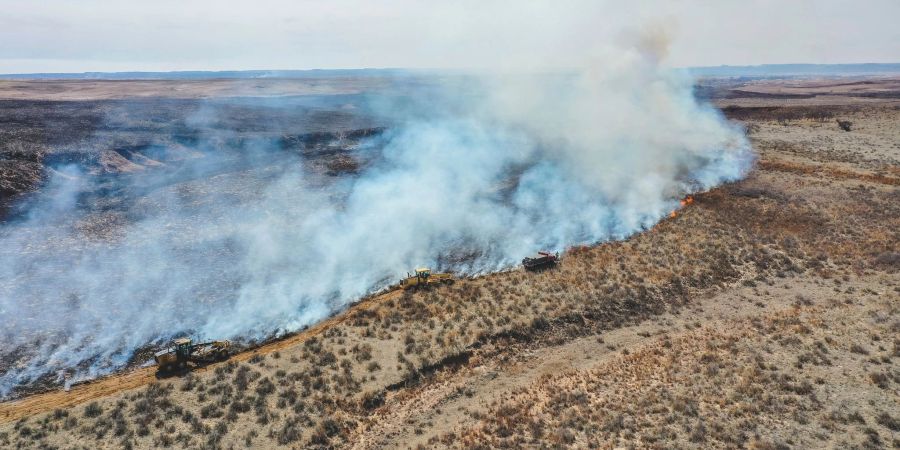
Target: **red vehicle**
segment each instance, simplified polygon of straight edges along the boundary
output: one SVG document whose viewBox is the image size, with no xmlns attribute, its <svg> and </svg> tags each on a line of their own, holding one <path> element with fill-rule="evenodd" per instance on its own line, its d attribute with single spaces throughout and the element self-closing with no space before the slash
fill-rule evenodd
<svg viewBox="0 0 900 450">
<path fill-rule="evenodd" d="M 526 270 L 541 270 L 556 266 L 559 262 L 559 253 L 552 254 L 551 252 L 540 251 L 535 257 L 527 257 L 522 260 L 522 263 Z"/>
</svg>

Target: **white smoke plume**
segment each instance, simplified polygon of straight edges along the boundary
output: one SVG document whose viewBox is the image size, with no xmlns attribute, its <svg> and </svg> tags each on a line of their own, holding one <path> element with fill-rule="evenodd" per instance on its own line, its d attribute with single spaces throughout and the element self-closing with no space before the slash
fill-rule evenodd
<svg viewBox="0 0 900 450">
<path fill-rule="evenodd" d="M 90 240 L 75 230 L 79 211 L 73 200 L 85 177 L 66 169 L 56 176 L 26 222 L 0 228 L 0 319 L 3 323 L 0 356 L 17 364 L 0 369 L 0 395 L 7 395 L 16 385 L 78 366 L 78 379 L 95 376 L 123 366 L 139 346 L 164 342 L 178 332 L 201 338 L 259 338 L 308 326 L 366 294 L 389 285 L 412 267 L 428 265 L 476 275 L 511 267 L 537 249 L 563 250 L 571 245 L 621 239 L 654 225 L 676 207 L 681 196 L 740 178 L 748 171 L 754 157 L 741 129 L 728 124 L 717 111 L 692 97 L 692 80 L 658 66 L 656 56 L 639 48 L 612 52 L 597 59 L 589 68 L 563 75 L 495 75 L 480 77 L 450 77 L 407 104 L 388 99 L 378 106 L 396 125 L 368 144 L 379 157 L 358 175 L 323 184 L 303 173 L 299 158 L 262 151 L 260 157 L 281 161 L 260 189 L 253 174 L 216 185 L 216 179 L 189 183 L 187 197 L 161 189 L 135 199 L 155 213 L 126 223 L 116 236 Z M 252 201 L 237 201 L 253 189 Z"/>
</svg>

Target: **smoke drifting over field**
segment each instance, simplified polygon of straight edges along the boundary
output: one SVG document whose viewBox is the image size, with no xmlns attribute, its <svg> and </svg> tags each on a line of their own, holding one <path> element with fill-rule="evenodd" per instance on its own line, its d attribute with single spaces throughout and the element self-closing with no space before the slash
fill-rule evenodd
<svg viewBox="0 0 900 450">
<path fill-rule="evenodd" d="M 741 131 L 729 126 L 715 110 L 695 102 L 690 81 L 658 67 L 653 57 L 631 50 L 609 55 L 590 69 L 566 76 L 495 76 L 447 80 L 413 98 L 372 98 L 372 107 L 396 125 L 356 149 L 373 161 L 358 173 L 325 182 L 301 169 L 304 159 L 262 145 L 237 160 L 249 170 L 264 161 L 271 170 L 188 183 L 180 191 L 141 189 L 134 202 L 149 213 L 126 216 L 116 235 L 90 240 L 79 227 L 78 193 L 90 188 L 91 178 L 73 166 L 60 166 L 25 220 L 0 228 L 0 319 L 4 324 L 0 357 L 17 364 L 0 369 L 0 394 L 7 394 L 15 385 L 76 366 L 81 377 L 93 376 L 123 366 L 137 348 L 184 333 L 200 338 L 258 338 L 311 324 L 359 297 L 394 282 L 411 267 L 427 265 L 474 275 L 510 267 L 537 249 L 563 250 L 567 246 L 622 238 L 653 225 L 676 207 L 681 196 L 744 176 L 753 159 Z M 209 165 L 224 164 L 209 152 L 189 169 L 201 172 Z M 214 148 L 219 136 L 195 145 Z"/>
</svg>

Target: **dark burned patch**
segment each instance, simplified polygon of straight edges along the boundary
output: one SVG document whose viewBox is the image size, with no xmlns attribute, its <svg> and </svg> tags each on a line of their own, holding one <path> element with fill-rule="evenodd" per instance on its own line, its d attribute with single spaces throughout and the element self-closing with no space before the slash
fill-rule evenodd
<svg viewBox="0 0 900 450">
<path fill-rule="evenodd" d="M 161 163 L 180 160 L 184 158 L 184 151 L 179 151 L 172 146 L 153 143 L 141 143 L 137 144 L 120 146 L 113 149 L 114 152 L 131 162 L 139 164 L 146 164 L 148 160 Z"/>
<path fill-rule="evenodd" d="M 437 268 L 442 270 L 448 267 L 463 267 L 469 265 L 485 256 L 484 252 L 473 245 L 466 245 L 460 242 L 460 245 L 454 246 L 449 252 L 438 255 L 436 259 L 437 263 Z"/>
<path fill-rule="evenodd" d="M 64 102 L 21 100 L 0 100 L 0 136 L 11 138 L 15 136 L 20 143 L 32 144 L 38 149 L 42 147 L 69 144 L 88 139 L 92 136 L 104 121 L 105 114 L 103 103 L 98 101 L 74 102 Z M 0 148 L 14 143 L 13 138 L 6 142 L 0 142 Z"/>
<path fill-rule="evenodd" d="M 876 256 L 873 260 L 873 264 L 877 267 L 883 268 L 891 270 L 900 270 L 900 252 L 894 251 L 886 251 Z"/>
<path fill-rule="evenodd" d="M 732 120 L 751 121 L 776 121 L 781 122 L 803 120 L 830 121 L 838 115 L 855 113 L 863 109 L 859 106 L 837 106 L 829 105 L 827 106 L 763 106 L 757 107 L 727 106 L 720 109 L 727 118 Z"/>
<path fill-rule="evenodd" d="M 786 235 L 793 236 L 810 245 L 832 231 L 832 223 L 821 211 L 808 207 L 805 202 L 792 198 L 788 198 L 783 194 L 768 187 L 747 185 L 740 183 L 714 190 L 695 197 L 698 205 L 707 205 L 716 216 L 716 221 L 761 237 L 773 242 L 779 241 Z"/>
<path fill-rule="evenodd" d="M 297 152 L 309 163 L 309 167 L 313 172 L 322 173 L 328 176 L 335 177 L 358 174 L 373 162 L 377 158 L 376 154 L 359 150 L 360 145 L 366 140 L 378 137 L 385 132 L 386 128 L 380 127 L 336 132 L 320 132 L 298 135 L 282 136 L 278 145 L 284 150 Z"/>
<path fill-rule="evenodd" d="M 75 366 L 52 372 L 43 373 L 36 378 L 29 380 L 22 384 L 13 387 L 8 394 L 3 400 L 12 400 L 32 395 L 60 389 L 66 385 L 68 376 L 77 373 L 87 373 L 91 367 L 98 363 L 100 359 L 99 356 L 86 359 Z M 14 362 L 15 358 L 6 356 L 0 367 L 11 367 L 10 361 Z M 39 348 L 40 343 L 36 343 L 35 348 Z M 71 385 L 79 384 L 86 381 L 76 383 L 72 383 Z M 30 351 L 30 349 L 24 349 L 24 351 Z"/>
<path fill-rule="evenodd" d="M 824 175 L 832 179 L 851 180 L 862 181 L 894 186 L 900 186 L 900 177 L 891 176 L 881 172 L 871 173 L 845 169 L 823 165 L 817 165 L 800 163 L 773 159 L 763 160 L 758 162 L 759 168 L 764 170 L 790 173 L 799 175 L 818 176 Z"/>
<path fill-rule="evenodd" d="M 900 99 L 900 91 L 883 91 L 879 92 L 871 92 L 855 93 L 851 95 L 859 97 L 869 98 L 884 99 Z"/>
<path fill-rule="evenodd" d="M 280 137 L 279 144 L 280 148 L 287 150 L 296 150 L 301 151 L 308 156 L 320 156 L 329 153 L 329 150 L 345 148 L 349 145 L 358 143 L 362 140 L 378 136 L 384 133 L 385 127 L 376 127 L 334 132 L 317 132 L 293 135 L 284 135 Z"/>
<path fill-rule="evenodd" d="M 129 359 L 126 365 L 126 369 L 131 368 L 138 367 L 152 360 L 154 353 L 161 350 L 167 346 L 165 345 L 148 343 L 137 348 Z"/>
<path fill-rule="evenodd" d="M 42 165 L 36 162 L 20 160 L 8 160 L 0 159 L 0 224 L 15 215 L 19 205 L 27 201 L 28 197 L 34 195 L 47 180 L 47 176 Z"/>
<path fill-rule="evenodd" d="M 415 385 L 423 379 L 441 370 L 456 370 L 468 364 L 473 353 L 470 349 L 450 355 L 434 363 L 425 365 L 409 375 L 399 382 L 389 385 L 384 389 L 387 391 L 395 391 Z"/>
<path fill-rule="evenodd" d="M 14 160 L 41 163 L 46 152 L 46 148 L 41 145 L 36 144 L 25 141 L 17 141 L 15 142 L 5 142 L 0 145 L 0 160 Z M 19 139 L 19 136 L 14 136 L 9 139 Z M 0 132 L 0 140 L 4 137 Z"/>
<path fill-rule="evenodd" d="M 773 93 L 765 92 L 749 91 L 738 89 L 731 89 L 723 98 L 735 99 L 736 98 L 753 98 L 776 99 L 807 99 L 816 97 L 816 94 L 803 94 L 781 93 Z"/>
<path fill-rule="evenodd" d="M 75 165 L 83 168 L 87 168 L 95 166 L 100 163 L 100 152 L 80 151 L 59 151 L 45 155 L 42 162 L 47 167 L 59 167 L 71 165 Z"/>
<path fill-rule="evenodd" d="M 86 174 L 117 175 L 147 169 L 157 169 L 171 161 L 181 161 L 194 156 L 192 150 L 240 155 L 250 141 L 267 141 L 267 148 L 286 150 L 296 149 L 331 152 L 382 133 L 384 129 L 374 117 L 363 112 L 345 111 L 339 106 L 358 100 L 354 96 L 342 97 L 339 104 L 330 96 L 307 96 L 302 98 L 270 99 L 163 99 L 159 98 L 116 100 L 64 101 L 0 100 L 0 220 L 15 212 L 22 201 L 22 194 L 38 191 L 47 178 L 48 168 L 75 164 Z M 353 173 L 356 169 L 350 160 L 334 163 L 333 173 Z"/>
<path fill-rule="evenodd" d="M 33 196 L 26 198 L 21 194 L 38 193 L 54 168 L 76 166 L 90 181 L 88 189 L 78 195 L 79 207 L 86 210 L 128 209 L 136 198 L 158 188 L 222 174 L 246 170 L 269 164 L 274 164 L 286 157 L 299 156 L 309 162 L 308 167 L 314 172 L 331 176 L 356 175 L 377 157 L 378 153 L 357 150 L 362 140 L 377 137 L 384 132 L 385 128 L 365 128 L 356 130 L 299 134 L 288 138 L 243 137 L 224 140 L 213 145 L 202 145 L 195 148 L 141 141 L 126 145 L 118 145 L 109 150 L 59 150 L 36 153 L 9 153 L 25 157 L 35 157 L 39 162 L 27 160 L 0 160 L 0 220 L 15 220 L 27 212 Z M 252 150 L 259 147 L 273 150 L 258 156 Z"/>
<path fill-rule="evenodd" d="M 361 168 L 361 162 L 357 159 L 348 155 L 338 155 L 326 161 L 326 174 L 330 176 L 339 176 L 347 174 L 358 174 Z"/>
<path fill-rule="evenodd" d="M 16 386 L 12 388 L 7 397 L 3 399 L 4 401 L 17 399 L 40 393 L 61 389 L 63 384 L 59 379 L 59 374 L 45 373 L 36 379 L 28 381 L 27 384 Z"/>
<path fill-rule="evenodd" d="M 34 191 L 45 181 L 46 176 L 40 163 L 24 160 L 6 160 L 0 159 L 0 198 L 7 198 L 19 194 Z"/>
</svg>

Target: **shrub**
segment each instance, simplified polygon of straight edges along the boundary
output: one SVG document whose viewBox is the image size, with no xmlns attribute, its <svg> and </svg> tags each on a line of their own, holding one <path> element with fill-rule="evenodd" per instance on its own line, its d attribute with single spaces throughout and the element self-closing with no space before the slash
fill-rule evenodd
<svg viewBox="0 0 900 450">
<path fill-rule="evenodd" d="M 328 351 L 321 354 L 318 361 L 318 365 L 323 367 L 332 365 L 336 363 L 337 361 L 336 355 L 332 351 Z"/>
<path fill-rule="evenodd" d="M 857 354 L 868 355 L 869 351 L 865 348 L 860 345 L 856 344 L 855 344 L 851 346 L 850 351 Z"/>
<path fill-rule="evenodd" d="M 372 391 L 364 394 L 361 399 L 360 403 L 363 409 L 370 410 L 375 409 L 383 405 L 385 401 L 385 395 L 384 391 Z"/>
<path fill-rule="evenodd" d="M 276 438 L 279 445 L 286 445 L 299 440 L 302 432 L 299 422 L 300 422 L 298 418 L 290 418 L 283 425 L 276 433 Z"/>
<path fill-rule="evenodd" d="M 297 401 L 297 392 L 293 389 L 287 389 L 279 393 L 279 399 L 284 400 L 288 403 L 293 404 Z"/>
<path fill-rule="evenodd" d="M 372 359 L 372 349 L 371 345 L 367 344 L 360 345 L 362 346 L 357 345 L 352 348 L 351 352 L 355 354 L 355 358 L 357 362 L 361 362 L 366 361 Z"/>
<path fill-rule="evenodd" d="M 221 409 L 217 406 L 213 404 L 209 404 L 201 408 L 200 414 L 201 418 L 218 418 L 224 415 Z"/>
<path fill-rule="evenodd" d="M 310 442 L 317 445 L 326 446 L 328 445 L 332 437 L 340 433 L 340 424 L 335 420 L 329 418 L 320 423 L 310 439 Z"/>
<path fill-rule="evenodd" d="M 321 428 L 325 431 L 327 435 L 331 437 L 337 435 L 340 431 L 340 423 L 333 419 L 329 418 L 322 421 Z"/>
<path fill-rule="evenodd" d="M 244 440 L 247 447 L 251 447 L 254 438 L 258 435 L 256 431 L 254 430 L 250 430 L 245 436 Z"/>
<path fill-rule="evenodd" d="M 869 377 L 873 383 L 875 383 L 879 388 L 883 389 L 887 389 L 888 385 L 889 377 L 884 373 L 877 372 L 869 373 Z"/>
<path fill-rule="evenodd" d="M 275 386 L 267 376 L 260 381 L 255 390 L 260 397 L 264 397 L 274 392 L 275 390 Z"/>
<path fill-rule="evenodd" d="M 103 411 L 102 407 L 95 401 L 89 404 L 85 409 L 84 413 L 85 417 L 93 418 L 97 417 L 101 415 Z"/>
<path fill-rule="evenodd" d="M 164 433 L 159 437 L 158 444 L 160 446 L 165 447 L 169 447 L 174 443 L 174 439 L 168 434 Z"/>
<path fill-rule="evenodd" d="M 876 418 L 876 422 L 881 425 L 887 428 L 893 432 L 900 432 L 900 419 L 896 418 L 885 412 L 881 412 Z"/>
<path fill-rule="evenodd" d="M 180 390 L 184 392 L 188 392 L 193 390 L 195 386 L 195 379 L 192 374 L 188 374 L 184 379 L 184 381 L 181 386 Z"/>
<path fill-rule="evenodd" d="M 240 400 L 234 402 L 230 404 L 229 409 L 229 413 L 243 413 L 248 412 L 251 408 L 250 403 L 244 400 Z"/>
<path fill-rule="evenodd" d="M 533 319 L 531 324 L 531 328 L 535 330 L 545 330 L 550 327 L 550 323 L 546 318 L 542 317 L 538 317 Z"/>
<path fill-rule="evenodd" d="M 235 375 L 234 380 L 234 384 L 238 391 L 244 391 L 248 388 L 249 384 L 249 367 L 241 365 L 238 369 Z"/>
</svg>

